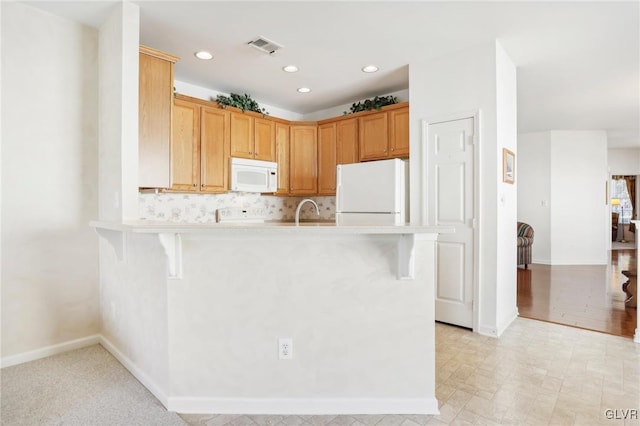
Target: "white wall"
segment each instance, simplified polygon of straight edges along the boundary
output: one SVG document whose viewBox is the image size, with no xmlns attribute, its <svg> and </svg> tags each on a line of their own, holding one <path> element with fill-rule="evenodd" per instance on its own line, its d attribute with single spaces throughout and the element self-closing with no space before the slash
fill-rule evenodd
<svg viewBox="0 0 640 426">
<path fill-rule="evenodd" d="M 606 202 L 606 186 L 609 178 L 607 170 L 607 137 L 605 131 L 551 131 L 551 243 L 552 265 L 607 264 L 607 252 L 609 241 L 609 230 L 606 225 L 608 218 L 608 206 Z"/>
<path fill-rule="evenodd" d="M 496 108 L 497 130 L 497 148 L 498 175 L 496 179 L 498 189 L 497 234 L 497 304 L 496 321 L 498 330 L 504 330 L 514 319 L 518 315 L 517 308 L 517 253 L 514 247 L 517 237 L 517 198 L 518 190 L 517 161 L 518 157 L 517 140 L 517 97 L 516 70 L 515 66 L 500 44 L 496 42 Z M 502 181 L 502 160 L 503 156 L 502 147 L 516 153 L 515 178 L 514 184 L 508 184 Z"/>
<path fill-rule="evenodd" d="M 215 98 L 219 95 L 229 96 L 229 93 L 221 92 L 214 89 L 206 88 L 177 80 L 175 80 L 174 85 L 177 92 L 184 95 L 206 100 L 210 100 L 215 101 Z M 269 115 L 275 117 L 287 120 L 298 121 L 303 120 L 303 115 L 298 113 L 286 110 L 263 103 L 256 99 L 261 108 L 265 108 Z"/>
<path fill-rule="evenodd" d="M 311 113 L 305 114 L 302 119 L 310 121 L 318 121 L 323 120 L 329 118 L 338 117 L 344 115 L 344 111 L 349 112 L 351 107 L 353 103 L 349 103 L 329 108 Z M 393 92 L 386 94 L 381 94 L 377 96 L 395 96 L 398 98 L 398 102 L 402 102 L 409 101 L 409 89 L 404 89 L 399 91 Z"/>
<path fill-rule="evenodd" d="M 608 165 L 610 174 L 617 175 L 640 175 L 640 149 L 636 148 L 631 148 L 627 149 L 608 149 Z"/>
<path fill-rule="evenodd" d="M 1 284 L 2 282 L 2 242 L 2 214 L 0 213 L 0 335 L 1 337 L 2 323 L 3 323 L 1 314 L 2 298 Z M 4 211 L 3 210 L 2 201 L 2 133 L 0 130 L 0 212 Z M 0 129 L 2 129 L 2 83 L 2 67 L 0 66 Z M 2 6 L 0 3 L 0 27 L 1 29 L 2 15 Z M 2 46 L 2 33 L 0 30 L 0 46 Z M 1 355 L 1 342 L 0 344 L 0 357 Z M 2 60 L 0 58 L 0 65 Z"/>
<path fill-rule="evenodd" d="M 609 208 L 606 202 L 606 186 L 608 181 L 607 150 L 607 139 L 605 131 L 550 131 L 518 135 L 520 179 L 518 202 L 518 220 L 528 223 L 534 228 L 533 263 L 560 265 L 605 264 L 610 243 Z"/>
<path fill-rule="evenodd" d="M 112 247 L 104 239 L 100 238 L 100 268 L 101 272 L 100 311 L 102 322 L 101 334 L 109 344 L 108 349 L 119 356 L 119 360 L 125 365 L 166 405 L 167 397 L 170 393 L 168 348 L 169 342 L 167 286 L 166 269 L 166 258 L 156 235 L 134 235 L 127 235 L 126 259 L 118 259 Z M 177 280 L 173 284 L 183 284 Z"/>
<path fill-rule="evenodd" d="M 498 289 L 515 288 L 516 282 L 504 274 L 498 275 L 498 268 L 516 268 L 515 261 L 510 266 L 511 260 L 498 258 L 498 254 L 503 252 L 506 244 L 514 250 L 515 240 L 507 241 L 511 228 L 515 231 L 516 223 L 498 223 L 498 208 L 508 212 L 507 220 L 514 220 L 516 204 L 515 194 L 501 185 L 502 146 L 498 144 L 498 128 L 500 127 L 500 139 L 508 139 L 514 132 L 515 124 L 508 122 L 513 119 L 504 109 L 512 102 L 514 78 L 513 65 L 500 53 L 496 53 L 501 49 L 498 43 L 491 43 L 435 60 L 423 61 L 418 58 L 410 64 L 410 90 L 411 106 L 410 110 L 411 172 L 411 216 L 413 223 L 420 220 L 423 201 L 425 183 L 421 181 L 421 170 L 420 159 L 423 154 L 421 143 L 421 120 L 453 114 L 480 111 L 479 166 L 478 198 L 479 202 L 479 271 L 478 330 L 484 334 L 499 335 L 508 324 L 501 317 L 499 322 L 497 312 L 516 312 L 515 302 L 506 302 L 496 294 Z M 504 196 L 504 204 L 499 204 L 498 188 Z M 501 114 L 498 122 L 498 105 L 499 101 Z M 507 228 L 506 234 L 498 230 Z M 505 278 L 506 282 L 496 282 Z M 498 303 L 507 305 L 498 307 Z"/>
<path fill-rule="evenodd" d="M 97 188 L 98 155 L 97 150 L 97 34 L 95 30 L 19 3 L 2 2 L 2 11 L 2 124 L 2 265 L 2 357 L 6 357 L 92 335 L 99 332 L 97 235 L 87 224 L 98 213 Z"/>
<path fill-rule="evenodd" d="M 139 54 L 139 8 L 131 3 L 125 2 L 114 6 L 113 11 L 100 28 L 99 35 L 99 77 L 100 121 L 99 135 L 100 159 L 99 173 L 100 189 L 100 219 L 116 221 L 138 219 L 138 76 Z"/>
<path fill-rule="evenodd" d="M 534 230 L 534 244 L 532 248 L 532 263 L 551 264 L 551 217 L 550 213 L 551 185 L 551 154 L 550 150 L 551 136 L 549 131 L 543 132 L 527 133 L 518 135 L 518 154 L 517 161 L 518 197 L 517 215 L 518 221 L 524 222 L 532 226 Z"/>
</svg>

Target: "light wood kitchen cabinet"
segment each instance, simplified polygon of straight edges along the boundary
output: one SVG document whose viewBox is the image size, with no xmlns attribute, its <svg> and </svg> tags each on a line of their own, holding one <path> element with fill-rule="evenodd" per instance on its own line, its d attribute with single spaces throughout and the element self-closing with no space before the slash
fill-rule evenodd
<svg viewBox="0 0 640 426">
<path fill-rule="evenodd" d="M 403 108 L 389 111 L 389 153 L 391 157 L 401 157 L 408 158 L 409 154 L 409 110 L 408 106 Z"/>
<path fill-rule="evenodd" d="M 171 161 L 171 191 L 219 193 L 228 191 L 229 162 L 230 152 L 230 113 L 198 102 L 191 101 L 182 96 L 175 100 L 172 128 Z"/>
<path fill-rule="evenodd" d="M 384 112 L 364 116 L 359 118 L 359 157 L 360 161 L 364 161 L 378 159 L 387 157 L 389 145 L 388 140 L 388 113 Z"/>
<path fill-rule="evenodd" d="M 229 191 L 229 157 L 251 158 L 278 163 L 278 189 L 275 195 L 334 195 L 336 191 L 336 165 L 398 157 L 407 158 L 409 154 L 409 103 L 391 105 L 379 111 L 360 112 L 353 116 L 332 118 L 317 122 L 293 122 L 250 112 L 244 113 L 235 108 L 222 109 L 211 102 L 178 94 L 173 109 L 170 167 L 170 191 L 219 193 Z"/>
<path fill-rule="evenodd" d="M 278 165 L 278 189 L 275 195 L 288 195 L 290 186 L 289 181 L 289 169 L 290 165 L 289 154 L 289 150 L 290 126 L 282 123 L 275 123 L 276 156 L 276 160 Z"/>
<path fill-rule="evenodd" d="M 337 124 L 335 122 L 323 124 L 318 126 L 318 189 L 317 193 L 321 195 L 335 195 L 336 191 L 336 154 L 337 150 L 336 139 L 336 132 Z"/>
<path fill-rule="evenodd" d="M 176 99 L 174 103 L 172 123 L 171 152 L 171 182 L 170 189 L 176 191 L 198 191 L 200 184 L 200 106 L 183 100 Z"/>
<path fill-rule="evenodd" d="M 351 119 L 343 120 L 336 122 L 336 160 L 337 164 L 347 164 L 359 162 L 358 149 L 358 121 L 355 117 Z"/>
<path fill-rule="evenodd" d="M 229 190 L 229 184 L 230 132 L 230 114 L 217 108 L 202 106 L 201 109 L 200 145 L 201 153 L 200 165 L 201 175 L 201 183 L 200 188 L 201 192 L 215 193 L 226 192 Z"/>
<path fill-rule="evenodd" d="M 252 116 L 242 113 L 230 112 L 231 138 L 231 156 L 236 157 L 254 159 L 254 119 Z"/>
<path fill-rule="evenodd" d="M 174 65 L 178 58 L 160 51 L 143 46 L 139 47 L 139 133 L 138 138 L 139 160 L 139 169 L 138 186 L 144 188 L 168 188 L 170 184 L 170 160 L 171 128 L 173 97 Z"/>
<path fill-rule="evenodd" d="M 254 158 L 258 160 L 269 161 L 276 161 L 276 147 L 275 126 L 275 122 L 271 120 L 260 118 L 254 118 L 254 148 L 253 150 Z"/>
<path fill-rule="evenodd" d="M 317 194 L 317 125 L 296 124 L 290 126 L 290 165 L 289 169 L 290 173 L 290 195 L 312 195 Z"/>
<path fill-rule="evenodd" d="M 404 104 L 395 104 L 381 112 L 366 115 L 358 118 L 359 131 L 359 157 L 360 161 L 365 161 L 392 158 L 407 158 L 409 155 L 409 107 Z"/>
<path fill-rule="evenodd" d="M 236 157 L 261 160 L 266 161 L 276 161 L 275 125 L 274 121 L 262 118 L 255 117 L 247 113 L 241 113 L 231 112 L 231 156 Z"/>
</svg>

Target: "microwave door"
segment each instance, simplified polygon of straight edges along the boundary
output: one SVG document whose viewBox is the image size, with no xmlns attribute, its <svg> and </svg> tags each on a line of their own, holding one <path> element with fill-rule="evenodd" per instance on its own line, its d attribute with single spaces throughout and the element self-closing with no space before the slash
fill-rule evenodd
<svg viewBox="0 0 640 426">
<path fill-rule="evenodd" d="M 238 171 L 238 180 L 241 184 L 250 186 L 259 187 L 264 187 L 267 183 L 267 177 L 265 172 L 260 170 L 250 169 L 242 170 L 242 169 Z"/>
<path fill-rule="evenodd" d="M 237 170 L 237 190 L 241 191 L 250 192 L 259 192 L 261 188 L 264 188 L 266 184 L 265 174 L 263 172 L 252 169 L 243 169 L 241 168 Z"/>
</svg>

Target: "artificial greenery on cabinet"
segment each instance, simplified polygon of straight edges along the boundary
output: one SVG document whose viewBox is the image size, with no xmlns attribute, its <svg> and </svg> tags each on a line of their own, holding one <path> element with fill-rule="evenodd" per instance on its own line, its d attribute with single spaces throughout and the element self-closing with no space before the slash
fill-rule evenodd
<svg viewBox="0 0 640 426">
<path fill-rule="evenodd" d="M 270 114 L 264 108 L 260 108 L 259 104 L 254 100 L 248 94 L 240 95 L 235 93 L 231 93 L 230 96 L 218 95 L 215 100 L 221 108 L 225 109 L 228 105 L 240 109 L 244 112 L 248 110 L 263 114 L 263 116 Z"/>
<path fill-rule="evenodd" d="M 398 103 L 397 97 L 389 95 L 387 96 L 375 96 L 374 98 L 355 103 L 354 102 L 350 108 L 350 113 L 355 113 L 363 111 L 369 111 L 374 109 L 378 110 L 385 106 L 394 104 Z M 344 115 L 349 114 L 345 110 Z"/>
</svg>

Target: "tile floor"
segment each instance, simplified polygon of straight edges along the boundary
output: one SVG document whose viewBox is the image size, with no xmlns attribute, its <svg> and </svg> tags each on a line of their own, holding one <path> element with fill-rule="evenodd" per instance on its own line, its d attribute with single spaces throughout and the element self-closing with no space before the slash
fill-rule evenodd
<svg viewBox="0 0 640 426">
<path fill-rule="evenodd" d="M 440 416 L 400 415 L 296 416 L 216 415 L 180 415 L 188 424 L 213 426 L 232 425 L 288 426 L 305 425 L 369 426 L 414 425 L 498 425 L 640 425 L 640 345 L 626 338 L 522 318 L 518 318 L 499 339 L 481 336 L 460 328 L 436 323 L 436 394 L 440 404 Z"/>
</svg>

